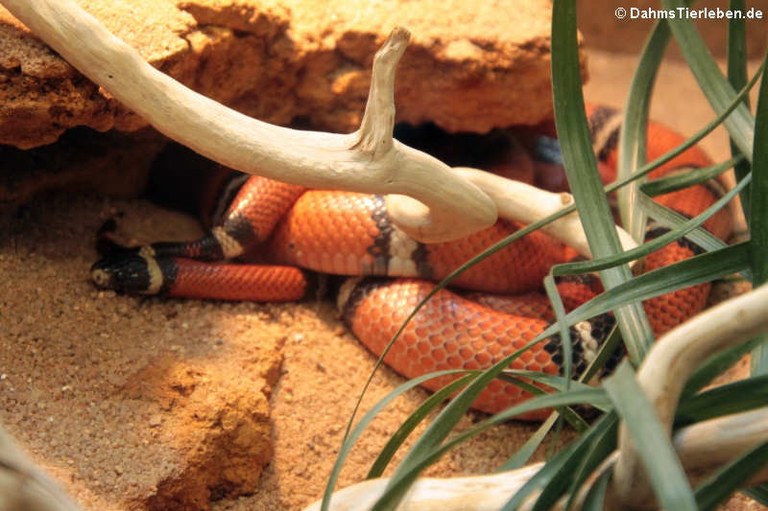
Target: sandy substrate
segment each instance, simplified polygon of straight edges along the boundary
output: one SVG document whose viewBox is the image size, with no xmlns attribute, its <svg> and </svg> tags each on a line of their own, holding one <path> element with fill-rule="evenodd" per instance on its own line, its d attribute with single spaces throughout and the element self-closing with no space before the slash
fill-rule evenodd
<svg viewBox="0 0 768 511">
<path fill-rule="evenodd" d="M 161 419 L 158 401 L 141 399 L 123 400 L 114 397 L 146 364 L 159 357 L 187 357 L 206 365 L 221 365 L 248 389 L 248 361 L 280 354 L 279 379 L 271 397 L 274 456 L 253 496 L 214 503 L 215 510 L 296 510 L 319 498 L 357 397 L 375 360 L 342 328 L 330 303 L 311 301 L 296 305 L 231 304 L 132 298 L 96 291 L 87 281 L 89 266 L 97 256 L 93 246 L 94 234 L 106 217 L 124 211 L 126 228 L 135 234 L 137 241 L 186 236 L 195 231 L 194 222 L 184 216 L 159 209 L 142 201 L 123 202 L 95 197 L 58 195 L 43 198 L 0 221 L 0 326 L 0 419 L 12 435 L 88 509 L 119 510 L 135 508 L 158 475 L 166 473 L 172 458 L 159 444 L 173 436 Z M 476 473 L 493 469 L 506 459 L 536 428 L 525 424 L 510 424 L 491 431 L 444 459 L 432 473 Z M 698 99 L 692 79 L 669 68 L 662 75 L 664 97 L 654 104 L 654 116 L 687 133 L 710 117 L 710 110 Z M 342 478 L 342 486 L 361 479 L 383 443 L 426 394 L 415 390 L 384 413 L 356 449 Z M 601 54 L 591 54 L 592 81 L 586 92 L 593 99 L 621 106 L 629 78 L 631 58 L 606 60 Z M 386 369 L 375 375 L 366 406 L 403 381 Z M 723 137 L 705 143 L 711 154 L 720 158 L 728 151 Z M 760 509 L 740 498 L 728 505 L 730 509 Z M 470 426 L 480 415 L 466 417 L 461 427 Z"/>
</svg>

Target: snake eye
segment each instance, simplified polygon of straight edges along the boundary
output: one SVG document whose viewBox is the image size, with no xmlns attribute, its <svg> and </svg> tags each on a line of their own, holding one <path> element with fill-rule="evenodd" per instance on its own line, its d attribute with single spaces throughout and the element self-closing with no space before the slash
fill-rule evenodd
<svg viewBox="0 0 768 511">
<path fill-rule="evenodd" d="M 134 254 L 121 254 L 104 257 L 94 264 L 90 271 L 92 281 L 98 289 L 107 289 L 130 294 L 145 293 L 150 289 L 151 277 L 147 261 L 144 257 Z"/>
</svg>

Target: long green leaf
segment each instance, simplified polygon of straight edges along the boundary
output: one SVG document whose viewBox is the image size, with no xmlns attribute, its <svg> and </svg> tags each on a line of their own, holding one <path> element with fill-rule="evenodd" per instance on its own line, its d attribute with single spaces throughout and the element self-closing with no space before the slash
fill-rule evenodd
<svg viewBox="0 0 768 511">
<path fill-rule="evenodd" d="M 610 482 L 611 473 L 607 470 L 594 483 L 587 493 L 582 506 L 582 511 L 604 511 L 605 507 L 605 502 L 608 486 Z"/>
<path fill-rule="evenodd" d="M 646 196 L 641 196 L 641 205 L 647 211 L 649 216 L 653 217 L 659 225 L 675 230 L 678 229 L 683 229 L 690 224 L 690 220 L 672 209 L 662 206 Z M 686 237 L 705 251 L 712 252 L 719 250 L 727 246 L 725 242 L 718 238 L 702 227 L 699 226 L 689 230 L 686 234 Z M 721 209 L 725 205 L 725 201 L 719 200 L 716 208 L 708 208 L 708 213 L 714 213 L 717 208 Z M 735 195 L 729 191 L 729 198 Z M 748 184 L 748 181 L 742 184 Z"/>
<path fill-rule="evenodd" d="M 749 224 L 752 243 L 750 256 L 753 279 L 752 283 L 756 287 L 768 281 L 768 80 L 763 79 L 759 91 L 756 114 L 755 139 L 752 163 L 753 183 L 751 187 Z M 752 352 L 751 365 L 752 374 L 768 374 L 768 335 L 763 335 L 764 342 Z"/>
<path fill-rule="evenodd" d="M 518 490 L 502 508 L 500 511 L 515 511 L 520 508 L 522 504 L 559 474 L 568 472 L 570 466 L 575 466 L 575 460 L 578 459 L 580 450 L 579 445 L 574 443 L 567 446 L 562 450 L 550 458 L 545 465 Z"/>
<path fill-rule="evenodd" d="M 634 372 L 627 363 L 622 363 L 612 377 L 605 380 L 603 384 L 632 439 L 659 502 L 663 508 L 678 511 L 696 511 L 697 507 L 693 492 L 669 437 L 657 417 L 653 407 L 646 397 L 635 378 Z"/>
<path fill-rule="evenodd" d="M 374 507 L 374 511 L 382 511 L 395 509 L 417 477 L 420 470 L 426 466 L 425 461 L 431 459 L 431 455 L 435 452 L 446 437 L 450 434 L 480 393 L 509 365 L 511 357 L 507 357 L 481 373 L 475 380 L 468 385 L 447 405 L 414 444 L 400 464 L 387 485 L 385 494 Z"/>
<path fill-rule="evenodd" d="M 321 511 L 329 510 L 330 501 L 344 463 L 352 448 L 367 427 L 384 408 L 402 394 L 433 378 L 450 375 L 461 375 L 467 372 L 460 370 L 448 370 L 421 376 L 407 381 L 388 394 L 366 413 L 354 427 L 350 427 L 344 438 L 332 470 L 328 478 L 321 505 Z"/>
<path fill-rule="evenodd" d="M 590 261 L 562 264 L 553 268 L 552 273 L 557 276 L 561 275 L 578 274 L 590 272 L 607 267 L 638 259 L 653 252 L 674 241 L 690 234 L 729 203 L 741 189 L 749 183 L 750 178 L 748 177 L 700 214 L 691 219 L 686 219 L 681 223 L 674 226 L 672 230 L 636 248 L 626 251 L 619 255 Z M 673 212 L 668 216 L 664 207 L 650 201 L 642 203 L 656 214 L 650 216 L 666 218 L 683 219 Z M 705 248 L 710 246 L 713 250 L 723 248 L 725 244 L 713 238 L 705 231 L 700 231 L 697 241 L 702 241 Z M 663 224 L 668 225 L 671 221 Z"/>
<path fill-rule="evenodd" d="M 744 159 L 742 155 L 730 159 L 718 164 L 707 167 L 693 169 L 685 173 L 668 175 L 659 179 L 647 182 L 641 185 L 641 190 L 648 196 L 653 197 L 684 189 L 694 185 L 704 183 L 720 175 Z"/>
<path fill-rule="evenodd" d="M 373 507 L 372 511 L 394 510 L 418 476 L 423 470 L 456 446 L 493 426 L 509 420 L 517 416 L 538 410 L 583 404 L 605 406 L 607 397 L 602 389 L 575 390 L 549 395 L 537 396 L 511 407 L 456 435 L 451 439 L 439 446 L 434 446 L 430 451 L 424 450 L 419 458 L 413 459 L 404 469 L 401 465 L 390 480 L 387 490 Z M 508 365 L 509 361 L 500 362 Z"/>
<path fill-rule="evenodd" d="M 574 0 L 561 0 L 554 3 L 552 26 L 552 78 L 556 125 L 561 146 L 566 174 L 581 220 L 584 225 L 590 249 L 594 257 L 606 257 L 614 255 L 622 251 L 615 228 L 609 204 L 604 193 L 591 143 L 582 91 L 576 25 L 576 9 Z M 650 346 L 653 336 L 645 313 L 640 303 L 630 303 L 614 311 L 621 329 L 630 359 L 635 363 L 640 363 Z M 632 276 L 627 265 L 606 269 L 601 272 L 601 278 L 607 290 L 631 280 Z"/>
<path fill-rule="evenodd" d="M 559 418 L 557 413 L 552 413 L 541 425 L 534 434 L 530 436 L 522 446 L 517 450 L 515 454 L 499 467 L 497 471 L 502 472 L 516 469 L 521 467 L 528 463 L 535 452 L 541 445 Z"/>
<path fill-rule="evenodd" d="M 546 378 L 550 376 L 543 373 L 529 372 L 530 376 L 525 379 L 517 378 L 514 375 L 515 371 L 505 371 L 499 378 L 519 387 L 525 391 L 532 395 L 542 395 L 548 393 L 530 382 L 530 380 L 542 382 L 547 381 L 553 381 Z M 588 425 L 576 412 L 566 407 L 557 410 L 562 418 L 570 424 L 576 432 L 580 432 L 586 430 Z M 572 383 L 569 379 L 561 389 L 566 390 L 573 387 Z M 560 381 L 565 380 L 562 377 Z"/>
<path fill-rule="evenodd" d="M 743 493 L 756 501 L 764 506 L 768 506 L 768 487 L 767 483 L 762 485 L 747 489 L 742 492 Z"/>
<path fill-rule="evenodd" d="M 748 242 L 730 246 L 713 253 L 705 253 L 668 266 L 663 267 L 641 275 L 632 280 L 596 297 L 567 314 L 565 319 L 570 326 L 609 311 L 619 304 L 639 300 L 643 300 L 678 289 L 705 282 L 709 282 L 727 275 L 740 272 L 747 268 L 749 251 Z M 545 338 L 557 332 L 551 325 L 536 339 Z"/>
<path fill-rule="evenodd" d="M 722 112 L 733 99 L 735 95 L 734 89 L 722 74 L 701 37 L 689 19 L 683 16 L 677 16 L 676 18 L 667 20 L 668 25 L 678 44 L 701 89 L 716 112 Z M 754 120 L 745 105 L 740 104 L 732 114 L 725 120 L 724 124 L 733 141 L 745 157 L 751 161 L 752 150 L 754 137 Z M 687 8 L 683 0 L 662 0 L 663 9 L 672 10 Z"/>
<path fill-rule="evenodd" d="M 615 447 L 617 417 L 614 411 L 600 418 L 586 434 L 581 436 L 550 459 L 547 464 L 519 489 L 502 508 L 503 511 L 516 509 L 537 491 L 543 491 L 551 484 L 558 487 L 562 487 L 563 479 L 567 480 L 578 473 L 585 459 L 584 454 L 590 451 L 594 446 L 605 442 L 609 451 Z M 557 492 L 550 491 L 543 499 L 537 499 L 537 506 L 545 507 L 549 505 Z"/>
<path fill-rule="evenodd" d="M 619 155 L 617 173 L 618 179 L 627 178 L 637 173 L 646 160 L 646 139 L 648 116 L 650 101 L 658 70 L 670 38 L 670 31 L 664 22 L 657 22 L 648 38 L 635 71 L 628 96 L 624 108 L 624 117 L 618 143 Z M 641 239 L 644 233 L 645 219 L 641 210 L 636 207 L 636 196 L 640 182 L 634 182 L 618 191 L 619 211 L 623 225 L 636 240 Z"/>
<path fill-rule="evenodd" d="M 716 117 L 678 146 L 639 168 L 634 168 L 641 160 L 637 158 L 640 150 L 638 143 L 634 141 L 633 137 L 646 136 L 642 129 L 646 123 L 636 124 L 642 121 L 634 121 L 632 127 L 626 127 L 623 123 L 619 145 L 619 164 L 618 173 L 619 179 L 606 187 L 606 192 L 618 190 L 644 177 L 654 169 L 670 161 L 700 141 L 722 124 L 743 101 L 748 98 L 749 93 L 764 73 L 767 61 L 765 59 L 749 82 L 742 88 L 727 108 L 717 113 Z M 628 105 L 642 104 L 646 99 L 635 99 L 635 95 L 641 95 L 646 93 L 644 80 L 648 79 L 646 75 L 633 78 L 633 84 L 627 101 Z M 641 57 L 641 66 L 658 66 L 656 60 L 660 59 L 658 44 L 653 44 L 649 47 L 654 48 L 654 54 L 649 57 L 650 62 L 646 62 L 646 54 Z M 631 114 L 625 112 L 625 119 L 630 120 L 635 119 L 643 110 L 638 110 L 636 105 Z M 656 25 L 655 31 L 666 30 L 666 25 Z M 637 233 L 638 238 L 642 233 Z"/>
<path fill-rule="evenodd" d="M 616 415 L 610 414 L 603 420 L 597 422 L 592 429 L 585 434 L 579 444 L 580 448 L 575 454 L 572 461 L 550 479 L 543 488 L 532 511 L 546 511 L 553 508 L 562 497 L 574 496 L 581 485 L 592 472 L 615 448 L 615 442 L 617 427 Z"/>
<path fill-rule="evenodd" d="M 768 401 L 768 374 L 726 384 L 687 398 L 681 402 L 676 415 L 676 426 L 681 427 L 693 423 L 731 414 L 743 412 L 763 407 Z"/>
<path fill-rule="evenodd" d="M 760 339 L 754 339 L 746 343 L 720 352 L 710 358 L 701 365 L 688 380 L 682 394 L 685 397 L 693 395 L 705 386 L 709 384 L 718 376 L 734 365 L 739 361 L 759 343 Z"/>
<path fill-rule="evenodd" d="M 748 60 L 746 42 L 746 28 L 744 19 L 734 18 L 728 21 L 727 38 L 727 72 L 728 80 L 735 89 L 741 89 L 747 82 L 747 66 Z M 751 172 L 749 161 L 743 160 L 735 165 L 735 174 L 738 182 Z M 750 214 L 749 200 L 750 192 L 748 188 L 741 195 L 741 206 L 746 219 L 750 219 Z M 744 12 L 746 5 L 745 0 L 729 0 L 729 10 L 734 11 L 739 10 Z M 736 157 L 743 156 L 737 145 L 729 140 L 732 156 Z M 749 96 L 743 100 L 745 106 L 749 109 Z"/>
<path fill-rule="evenodd" d="M 756 447 L 724 467 L 697 488 L 695 496 L 700 510 L 705 511 L 714 510 L 739 488 L 743 486 L 747 480 L 768 463 L 768 442 Z"/>
<path fill-rule="evenodd" d="M 366 479 L 380 477 L 397 451 L 412 432 L 434 409 L 446 400 L 455 392 L 467 384 L 474 377 L 471 375 L 465 375 L 451 382 L 446 386 L 430 395 L 406 420 L 390 438 L 387 443 L 382 449 L 367 474 Z"/>
<path fill-rule="evenodd" d="M 563 360 L 563 374 L 566 382 L 570 382 L 573 373 L 572 342 L 570 330 L 563 320 L 566 314 L 564 305 L 560 296 L 553 275 L 548 275 L 544 280 L 544 288 L 553 310 L 555 317 L 555 323 L 559 329 L 558 333 L 561 341 Z"/>
</svg>

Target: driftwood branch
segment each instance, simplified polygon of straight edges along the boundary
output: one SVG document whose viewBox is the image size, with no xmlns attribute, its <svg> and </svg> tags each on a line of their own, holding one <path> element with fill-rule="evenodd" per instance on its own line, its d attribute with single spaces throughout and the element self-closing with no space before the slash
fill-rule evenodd
<svg viewBox="0 0 768 511">
<path fill-rule="evenodd" d="M 694 370 L 708 358 L 723 350 L 743 344 L 768 328 L 768 284 L 744 295 L 734 298 L 711 309 L 674 329 L 657 342 L 644 361 L 637 374 L 638 382 L 653 405 L 663 426 L 670 432 L 683 387 Z M 620 501 L 630 508 L 652 508 L 654 499 L 651 487 L 644 468 L 626 428 L 621 427 L 619 437 L 619 458 L 616 465 L 613 481 L 615 491 Z"/>
<path fill-rule="evenodd" d="M 241 114 L 190 90 L 146 63 L 135 50 L 113 35 L 72 0 L 1 0 L 6 8 L 75 67 L 166 135 L 210 158 L 235 169 L 313 188 L 335 189 L 385 194 L 392 219 L 405 231 L 420 241 L 433 242 L 459 238 L 494 223 L 499 211 L 503 217 L 527 223 L 534 222 L 570 204 L 573 199 L 567 194 L 551 194 L 473 169 L 451 169 L 435 158 L 393 140 L 395 70 L 410 37 L 406 30 L 396 29 L 376 56 L 370 92 L 361 128 L 350 135 L 294 130 L 265 123 Z M 39 495 L 33 503 L 21 507 L 29 509 L 78 509 L 70 500 L 54 491 L 46 478 L 30 466 L 7 463 L 0 467 L 12 474 L 0 480 L 18 484 L 23 491 L 6 495 Z M 550 226 L 549 232 L 589 257 L 584 235 L 576 215 L 571 215 Z M 529 476 L 534 467 L 520 473 L 492 476 L 509 490 L 507 479 L 521 480 Z M 468 482 L 473 492 L 485 484 L 471 477 Z M 626 249 L 635 245 L 628 236 L 619 231 Z M 429 480 L 418 483 L 425 488 L 432 486 Z"/>
<path fill-rule="evenodd" d="M 516 221 L 526 224 L 531 224 L 558 212 L 574 203 L 572 194 L 549 192 L 524 183 L 504 178 L 494 174 L 476 169 L 464 167 L 457 167 L 452 169 L 467 180 L 482 189 L 494 202 L 498 209 L 499 217 Z M 587 238 L 577 212 L 575 211 L 543 227 L 542 231 L 572 247 L 581 255 L 587 258 L 592 257 Z M 634 248 L 638 245 L 627 232 L 617 226 L 617 234 L 624 251 Z"/>
<path fill-rule="evenodd" d="M 101 23 L 71 0 L 0 0 L 7 9 L 71 64 L 163 133 L 205 156 L 238 170 L 312 188 L 346 190 L 387 195 L 388 210 L 393 220 L 400 228 L 419 241 L 434 242 L 460 238 L 492 224 L 500 210 L 505 218 L 528 223 L 544 217 L 572 201 L 571 196 L 552 194 L 528 186 L 524 194 L 507 195 L 510 180 L 482 178 L 482 171 L 454 171 L 439 160 L 393 140 L 395 70 L 410 38 L 406 30 L 396 28 L 375 57 L 369 96 L 360 130 L 348 135 L 295 130 L 266 123 L 241 114 L 189 89 L 146 63 L 137 51 L 109 32 Z M 551 228 L 551 233 L 588 256 L 584 234 L 575 214 Z"/>
<path fill-rule="evenodd" d="M 135 49 L 113 35 L 97 20 L 71 0 L 2 0 L 5 7 L 71 64 L 163 133 L 209 158 L 241 171 L 313 188 L 346 190 L 370 193 L 409 195 L 429 207 L 398 207 L 394 220 L 411 235 L 426 242 L 462 237 L 496 221 L 496 209 L 492 201 L 475 186 L 459 178 L 437 159 L 403 145 L 392 138 L 394 118 L 394 78 L 395 68 L 409 40 L 409 32 L 397 28 L 376 56 L 371 91 L 361 129 L 351 135 L 295 130 L 266 123 L 241 114 L 189 89 L 148 64 Z"/>
<path fill-rule="evenodd" d="M 28 457 L 18 448 L 7 433 L 0 428 L 0 511 L 81 511 L 79 507 L 46 475 L 30 461 Z"/>
</svg>

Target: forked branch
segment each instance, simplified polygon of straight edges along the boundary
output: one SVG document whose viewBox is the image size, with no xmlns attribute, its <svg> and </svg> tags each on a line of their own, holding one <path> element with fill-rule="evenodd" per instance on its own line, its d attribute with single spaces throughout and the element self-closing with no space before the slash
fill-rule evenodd
<svg viewBox="0 0 768 511">
<path fill-rule="evenodd" d="M 420 242 L 435 242 L 461 238 L 496 222 L 497 211 L 522 213 L 523 218 L 504 216 L 510 219 L 530 223 L 556 211 L 573 200 L 566 194 L 560 196 L 529 187 L 515 198 L 518 202 L 513 205 L 505 190 L 509 180 L 474 179 L 454 171 L 439 160 L 393 140 L 395 69 L 409 41 L 409 32 L 396 28 L 375 57 L 369 97 L 360 129 L 350 135 L 295 130 L 266 123 L 241 114 L 189 89 L 146 63 L 137 51 L 112 34 L 73 0 L 0 0 L 7 9 L 71 64 L 163 133 L 205 156 L 238 170 L 312 188 L 345 190 L 386 195 L 390 215 L 398 226 Z M 569 245 L 585 247 L 583 231 L 573 215 L 558 224 L 551 233 Z M 478 177 L 482 171 L 471 171 Z"/>
<path fill-rule="evenodd" d="M 395 220 L 407 232 L 425 241 L 459 238 L 493 223 L 496 219 L 496 208 L 492 201 L 475 186 L 454 175 L 446 165 L 436 159 L 398 143 L 391 137 L 394 118 L 394 76 L 396 66 L 409 40 L 409 32 L 396 28 L 376 56 L 370 94 L 362 127 L 353 134 L 336 134 L 295 130 L 266 123 L 241 114 L 189 89 L 148 64 L 137 51 L 112 34 L 73 0 L 2 0 L 5 7 L 71 64 L 163 133 L 209 158 L 241 171 L 314 188 L 346 190 L 371 193 L 408 195 L 427 205 L 428 209 L 399 208 Z"/>
</svg>

